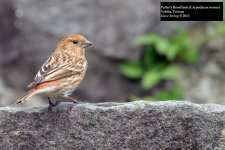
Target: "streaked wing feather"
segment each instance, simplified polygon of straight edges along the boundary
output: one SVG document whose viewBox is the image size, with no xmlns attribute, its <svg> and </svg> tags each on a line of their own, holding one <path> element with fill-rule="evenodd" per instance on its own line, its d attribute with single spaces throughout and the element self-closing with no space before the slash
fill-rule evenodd
<svg viewBox="0 0 225 150">
<path fill-rule="evenodd" d="M 37 80 L 36 80 L 32 83 L 29 85 L 29 88 L 31 88 L 38 84 L 45 82 L 56 80 L 58 80 L 72 76 L 79 73 L 80 72 L 72 71 L 74 70 L 63 69 L 63 67 L 59 67 L 61 68 L 57 68 L 56 71 L 52 72 L 49 74 L 47 73 L 45 74 L 41 77 L 37 78 Z"/>
<path fill-rule="evenodd" d="M 31 88 L 38 84 L 49 81 L 58 80 L 64 78 L 66 78 L 72 76 L 76 74 L 79 74 L 80 70 L 75 70 L 76 66 L 72 65 L 63 65 L 63 66 L 58 63 L 54 58 L 56 56 L 51 56 L 43 65 L 38 72 L 34 79 L 34 80 L 35 81 L 28 85 L 28 88 Z"/>
<path fill-rule="evenodd" d="M 44 82 L 49 81 L 56 80 L 72 76 L 73 75 L 77 74 L 77 72 L 68 68 L 66 67 L 68 66 L 63 66 L 59 68 L 58 68 L 54 71 L 50 73 L 48 73 L 42 76 L 42 77 L 41 81 L 38 82 Z"/>
<path fill-rule="evenodd" d="M 43 75 L 47 73 L 49 73 L 58 67 L 56 66 L 58 65 L 54 65 L 55 63 L 55 59 L 53 58 L 57 57 L 56 54 L 53 54 L 53 55 L 49 57 L 49 58 L 42 66 L 39 70 L 34 79 L 35 80 L 39 80 L 37 79 L 42 78 Z"/>
</svg>

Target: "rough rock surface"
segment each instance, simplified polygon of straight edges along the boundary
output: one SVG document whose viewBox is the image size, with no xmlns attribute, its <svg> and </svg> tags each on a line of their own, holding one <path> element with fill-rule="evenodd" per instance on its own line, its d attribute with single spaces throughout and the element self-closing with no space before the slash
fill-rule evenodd
<svg viewBox="0 0 225 150">
<path fill-rule="evenodd" d="M 129 103 L 108 103 L 90 104 L 90 103 L 74 105 L 69 103 L 64 103 L 52 108 L 47 108 L 47 106 L 26 108 L 15 108 L 5 107 L 0 109 L 0 141 L 1 149 L 87 149 L 148 149 L 152 150 L 165 149 L 188 149 L 203 150 L 220 149 L 225 148 L 225 134 L 224 130 L 225 120 L 225 107 L 220 105 L 212 104 L 207 104 L 201 105 L 188 102 L 165 101 L 163 102 L 148 102 L 141 101 Z"/>
</svg>

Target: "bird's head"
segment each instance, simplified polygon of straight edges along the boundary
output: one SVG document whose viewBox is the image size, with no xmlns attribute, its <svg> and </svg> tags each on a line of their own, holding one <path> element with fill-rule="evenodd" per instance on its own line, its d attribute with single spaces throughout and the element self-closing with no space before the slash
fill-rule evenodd
<svg viewBox="0 0 225 150">
<path fill-rule="evenodd" d="M 85 48 L 86 48 L 91 45 L 93 44 L 84 37 L 85 36 L 79 35 L 70 35 L 60 41 L 57 45 L 57 46 L 56 50 L 61 51 L 66 51 L 72 53 L 74 53 L 78 55 L 84 55 Z"/>
</svg>

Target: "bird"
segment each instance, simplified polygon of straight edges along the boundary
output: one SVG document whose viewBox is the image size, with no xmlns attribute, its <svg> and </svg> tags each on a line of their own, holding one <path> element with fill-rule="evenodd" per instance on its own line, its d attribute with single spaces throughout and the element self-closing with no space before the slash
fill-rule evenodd
<svg viewBox="0 0 225 150">
<path fill-rule="evenodd" d="M 28 85 L 29 91 L 24 95 L 11 104 L 16 104 L 21 103 L 27 101 L 32 97 L 39 94 L 47 96 L 48 100 L 50 106 L 54 106 L 54 103 L 51 101 L 50 96 L 60 96 L 66 98 L 70 100 L 74 103 L 80 102 L 74 98 L 70 97 L 70 96 L 77 88 L 83 79 L 85 75 L 88 65 L 85 55 L 85 49 L 93 44 L 84 37 L 85 36 L 73 34 L 66 37 L 57 43 L 56 47 L 54 51 L 47 60 L 40 68 L 34 79 L 34 81 Z"/>
</svg>

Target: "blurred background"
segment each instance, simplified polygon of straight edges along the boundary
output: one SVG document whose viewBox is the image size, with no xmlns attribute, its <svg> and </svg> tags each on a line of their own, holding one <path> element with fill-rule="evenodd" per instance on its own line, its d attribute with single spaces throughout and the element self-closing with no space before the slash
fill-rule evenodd
<svg viewBox="0 0 225 150">
<path fill-rule="evenodd" d="M 160 1 L 156 0 L 131 0 L 127 1 L 121 0 L 67 0 L 63 1 L 59 0 L 0 0 L 0 105 L 4 106 L 14 101 L 21 96 L 27 91 L 27 85 L 32 81 L 39 68 L 53 51 L 57 42 L 62 38 L 70 34 L 82 34 L 94 44 L 86 51 L 87 59 L 89 63 L 88 71 L 83 81 L 77 90 L 72 95 L 79 100 L 89 102 L 103 102 L 107 101 L 122 102 L 133 101 L 143 99 L 148 101 L 171 100 L 186 100 L 198 103 L 214 103 L 225 104 L 225 78 L 224 74 L 225 64 L 225 22 L 160 22 L 159 14 L 160 10 Z M 47 102 L 46 97 L 34 97 L 31 101 L 17 106 L 42 105 Z"/>
</svg>

